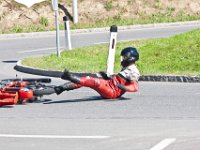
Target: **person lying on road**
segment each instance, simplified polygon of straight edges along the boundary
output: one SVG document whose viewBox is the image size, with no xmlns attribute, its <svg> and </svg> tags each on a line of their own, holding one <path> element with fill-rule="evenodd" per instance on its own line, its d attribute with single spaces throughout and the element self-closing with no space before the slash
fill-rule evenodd
<svg viewBox="0 0 200 150">
<path fill-rule="evenodd" d="M 100 72 L 102 78 L 98 78 L 89 76 L 83 77 L 79 77 L 74 75 L 67 70 L 64 71 L 61 77 L 61 79 L 71 81 L 62 85 L 54 87 L 55 92 L 58 94 L 62 93 L 63 91 L 67 91 L 76 89 L 85 86 L 83 87 L 88 87 L 93 89 L 98 92 L 101 96 L 102 98 L 109 99 L 113 99 L 121 97 L 125 92 L 134 92 L 138 91 L 139 87 L 138 82 L 140 75 L 140 74 L 135 63 L 135 62 L 139 60 L 139 54 L 137 49 L 133 47 L 127 47 L 121 51 L 121 61 L 122 71 L 117 74 L 109 78 L 105 72 Z"/>
</svg>

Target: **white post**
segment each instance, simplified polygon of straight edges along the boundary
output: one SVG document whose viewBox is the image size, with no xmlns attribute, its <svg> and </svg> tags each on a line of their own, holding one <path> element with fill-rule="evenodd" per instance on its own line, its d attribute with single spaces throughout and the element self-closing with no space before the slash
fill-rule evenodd
<svg viewBox="0 0 200 150">
<path fill-rule="evenodd" d="M 73 0 L 73 20 L 74 24 L 78 23 L 78 2 L 77 1 L 79 0 Z"/>
<path fill-rule="evenodd" d="M 113 26 L 115 25 L 111 26 L 110 31 L 110 38 L 109 49 L 107 63 L 107 75 L 111 75 L 114 74 L 114 67 L 115 57 L 115 53 L 117 38 L 117 26 Z"/>
<path fill-rule="evenodd" d="M 52 0 L 52 6 L 55 12 L 55 16 L 56 26 L 56 40 L 57 54 L 58 58 L 60 55 L 60 39 L 59 36 L 60 38 L 59 33 L 59 26 L 58 15 L 59 17 L 58 10 L 58 0 Z"/>
<path fill-rule="evenodd" d="M 69 21 L 69 17 L 68 16 L 64 16 L 63 18 L 64 24 L 65 34 L 65 38 L 66 47 L 67 49 L 67 46 L 70 51 L 72 49 L 71 42 L 70 26 Z"/>
</svg>

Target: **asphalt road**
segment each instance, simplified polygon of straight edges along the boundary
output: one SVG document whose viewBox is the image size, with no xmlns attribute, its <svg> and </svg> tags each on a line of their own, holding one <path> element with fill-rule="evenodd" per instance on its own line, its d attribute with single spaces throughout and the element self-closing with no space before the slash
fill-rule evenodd
<svg viewBox="0 0 200 150">
<path fill-rule="evenodd" d="M 140 90 L 136 93 L 126 93 L 121 99 L 112 101 L 107 101 L 100 98 L 96 92 L 88 88 L 84 88 L 64 93 L 58 96 L 56 95 L 46 96 L 36 103 L 31 103 L 23 105 L 7 106 L 0 108 L 0 150 L 6 150 L 17 149 L 24 150 L 28 149 L 33 150 L 41 150 L 45 149 L 54 150 L 70 149 L 77 150 L 108 150 L 112 149 L 121 150 L 160 150 L 164 149 L 169 150 L 200 150 L 200 143 L 200 88 L 199 84 L 193 83 L 166 83 L 140 82 Z M 46 36 L 38 38 L 16 38 L 0 40 L 0 64 L 1 66 L 0 79 L 14 77 L 15 75 L 27 77 L 40 77 L 21 73 L 14 71 L 13 67 L 18 59 L 32 55 L 48 54 L 55 51 L 54 36 Z M 199 25 L 179 26 L 156 28 L 148 28 L 124 31 L 120 31 L 118 36 L 119 40 L 140 39 L 154 37 L 167 37 L 174 34 L 184 32 L 199 27 Z M 72 38 L 73 42 L 73 47 L 78 47 L 98 43 L 107 42 L 109 38 L 109 33 L 91 33 L 73 34 Z M 53 78 L 53 84 L 62 84 L 62 80 Z M 60 42 L 64 45 L 64 41 Z"/>
</svg>

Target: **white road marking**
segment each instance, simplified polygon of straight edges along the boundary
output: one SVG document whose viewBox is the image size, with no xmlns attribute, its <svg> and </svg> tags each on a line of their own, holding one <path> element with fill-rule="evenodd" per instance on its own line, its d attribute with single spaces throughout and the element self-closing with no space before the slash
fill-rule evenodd
<svg viewBox="0 0 200 150">
<path fill-rule="evenodd" d="M 0 137 L 9 138 L 37 138 L 52 139 L 102 139 L 111 138 L 108 136 L 73 136 L 57 135 L 28 135 L 12 134 L 0 134 Z"/>
<path fill-rule="evenodd" d="M 20 51 L 17 53 L 29 53 L 41 51 L 55 50 L 56 50 L 56 47 L 51 47 L 47 48 L 44 48 L 31 50 Z M 62 49 L 65 47 L 60 47 Z"/>
<path fill-rule="evenodd" d="M 162 150 L 177 140 L 174 138 L 167 138 L 169 139 L 165 139 L 163 140 L 152 148 L 149 150 Z"/>
</svg>

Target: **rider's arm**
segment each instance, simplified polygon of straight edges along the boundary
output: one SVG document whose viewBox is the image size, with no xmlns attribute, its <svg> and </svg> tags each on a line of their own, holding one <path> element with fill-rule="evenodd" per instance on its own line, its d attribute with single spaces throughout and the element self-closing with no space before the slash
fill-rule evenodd
<svg viewBox="0 0 200 150">
<path fill-rule="evenodd" d="M 130 84 L 126 85 L 118 84 L 117 87 L 124 91 L 129 92 L 134 92 L 138 91 L 139 87 L 138 83 L 134 81 L 131 81 Z"/>
</svg>

